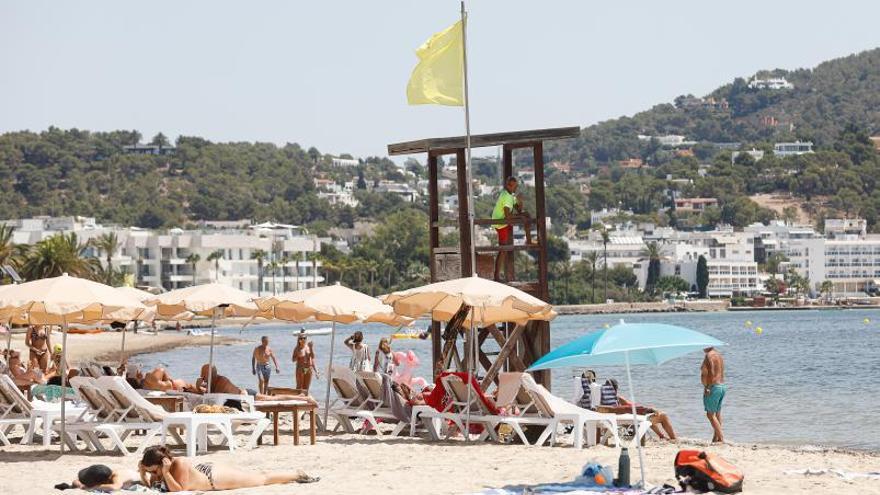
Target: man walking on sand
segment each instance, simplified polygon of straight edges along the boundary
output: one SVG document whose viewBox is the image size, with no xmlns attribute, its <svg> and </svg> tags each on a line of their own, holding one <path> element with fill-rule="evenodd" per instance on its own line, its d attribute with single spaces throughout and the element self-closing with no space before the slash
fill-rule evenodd
<svg viewBox="0 0 880 495">
<path fill-rule="evenodd" d="M 712 441 L 714 443 L 724 443 L 721 410 L 727 387 L 724 382 L 724 360 L 720 353 L 713 347 L 708 347 L 704 349 L 705 356 L 701 368 L 701 380 L 703 387 L 703 402 L 707 417 L 714 431 Z"/>
<path fill-rule="evenodd" d="M 269 362 L 269 358 L 273 361 L 276 373 L 280 373 L 280 371 L 276 357 L 269 345 L 269 340 L 267 336 L 261 337 L 261 344 L 254 349 L 252 356 L 252 373 L 258 376 L 258 389 L 259 393 L 269 395 L 269 382 L 271 374 L 271 368 Z"/>
</svg>

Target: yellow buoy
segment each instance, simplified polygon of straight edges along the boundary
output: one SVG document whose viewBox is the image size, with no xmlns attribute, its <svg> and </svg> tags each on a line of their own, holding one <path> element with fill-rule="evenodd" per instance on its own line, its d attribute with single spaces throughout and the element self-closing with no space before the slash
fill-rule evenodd
<svg viewBox="0 0 880 495">
<path fill-rule="evenodd" d="M 745 326 L 750 327 L 752 326 L 752 322 L 751 320 L 747 320 L 745 323 Z"/>
<path fill-rule="evenodd" d="M 604 326 L 605 329 L 610 328 L 610 325 L 607 323 L 605 323 Z"/>
<path fill-rule="evenodd" d="M 761 335 L 763 332 L 762 326 L 761 328 L 760 326 L 755 328 L 755 332 L 757 335 Z"/>
<path fill-rule="evenodd" d="M 870 323 L 870 319 L 868 318 L 864 318 L 863 322 L 865 323 L 863 324 L 868 324 Z"/>
</svg>

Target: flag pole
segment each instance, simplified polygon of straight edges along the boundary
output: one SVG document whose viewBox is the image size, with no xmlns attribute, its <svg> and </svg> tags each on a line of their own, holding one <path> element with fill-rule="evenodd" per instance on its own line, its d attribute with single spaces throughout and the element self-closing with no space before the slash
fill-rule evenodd
<svg viewBox="0 0 880 495">
<path fill-rule="evenodd" d="M 464 0 L 462 0 L 461 5 L 463 61 L 464 106 L 466 138 L 466 158 L 465 165 L 466 169 L 468 202 L 466 206 L 468 209 L 469 231 L 471 240 L 470 245 L 471 249 L 469 255 L 471 259 L 472 275 L 476 275 L 477 271 L 474 242 L 475 235 L 474 222 L 475 217 L 471 173 L 471 138 L 469 108 L 467 56 L 467 15 Z"/>
</svg>

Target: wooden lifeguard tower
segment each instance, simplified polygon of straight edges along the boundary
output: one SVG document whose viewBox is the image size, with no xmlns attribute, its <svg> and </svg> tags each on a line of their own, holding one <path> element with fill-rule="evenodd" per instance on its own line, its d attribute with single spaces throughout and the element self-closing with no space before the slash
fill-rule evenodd
<svg viewBox="0 0 880 495">
<path fill-rule="evenodd" d="M 533 217 L 530 227 L 536 230 L 534 245 L 475 245 L 471 235 L 468 193 L 468 173 L 466 167 L 466 136 L 431 138 L 387 145 L 389 155 L 427 153 L 429 206 L 430 273 L 432 283 L 472 275 L 474 271 L 470 250 L 475 247 L 478 275 L 492 279 L 495 259 L 501 250 L 514 253 L 506 258 L 513 272 L 515 253 L 522 251 L 527 252 L 537 265 L 534 279 L 508 282 L 513 286 L 545 301 L 549 299 L 547 275 L 547 244 L 543 145 L 545 141 L 578 137 L 580 131 L 578 127 L 556 128 L 477 135 L 470 136 L 470 148 L 502 147 L 502 170 L 497 185 L 502 186 L 502 177 L 515 176 L 513 161 L 515 151 L 530 149 L 534 166 L 534 205 L 523 205 Z M 478 329 L 477 376 L 483 377 L 481 384 L 484 390 L 496 381 L 499 371 L 522 371 L 550 350 L 549 322 L 533 321 L 524 326 L 510 323 Z M 459 233 L 458 246 L 440 246 L 441 222 L 438 185 L 439 176 L 438 159 L 445 155 L 454 155 L 456 159 L 456 178 L 458 202 L 457 224 Z M 466 349 L 459 354 L 457 342 L 465 331 L 462 324 L 467 314 L 466 306 L 446 324 L 445 330 L 441 329 L 441 322 L 432 322 L 432 355 L 434 373 L 448 369 L 464 371 L 461 362 L 467 362 Z M 498 222 L 490 220 L 491 211 L 475 211 L 474 226 L 487 226 Z M 549 388 L 551 376 L 546 372 L 535 372 L 535 379 Z M 489 338 L 498 345 L 498 350 L 483 350 Z M 514 222 L 524 225 L 522 219 Z"/>
</svg>

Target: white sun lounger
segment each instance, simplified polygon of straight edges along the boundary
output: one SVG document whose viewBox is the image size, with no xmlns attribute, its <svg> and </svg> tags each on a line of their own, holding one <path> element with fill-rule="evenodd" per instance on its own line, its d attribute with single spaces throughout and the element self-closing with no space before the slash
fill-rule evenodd
<svg viewBox="0 0 880 495">
<path fill-rule="evenodd" d="M 409 421 L 402 421 L 396 417 L 390 408 L 391 404 L 386 404 L 382 382 L 383 378 L 379 373 L 367 371 L 361 371 L 356 374 L 356 381 L 361 384 L 362 389 L 366 390 L 368 395 L 364 399 L 365 407 L 356 412 L 355 416 L 361 418 L 375 430 L 377 437 L 381 438 L 382 432 L 379 427 L 380 422 L 395 423 L 390 436 L 397 436 L 406 429 L 410 425 Z"/>
<path fill-rule="evenodd" d="M 524 386 L 542 415 L 555 418 L 559 424 L 573 424 L 572 441 L 574 447 L 580 449 L 584 444 L 584 432 L 586 431 L 586 443 L 593 446 L 596 442 L 596 427 L 604 427 L 613 438 L 615 446 L 619 445 L 617 416 L 612 414 L 603 414 L 581 408 L 562 399 L 552 394 L 544 387 L 536 383 L 531 375 L 524 374 L 522 378 Z"/>
<path fill-rule="evenodd" d="M 5 396 L 12 400 L 15 405 L 16 413 L 29 418 L 28 429 L 20 444 L 27 445 L 32 444 L 34 435 L 37 431 L 37 422 L 41 425 L 42 445 L 47 448 L 50 444 L 53 430 L 52 425 L 61 420 L 61 404 L 38 401 L 31 402 L 23 395 L 9 375 L 0 375 L 0 386 Z M 85 409 L 68 402 L 65 406 L 65 417 L 75 420 Z"/>
<path fill-rule="evenodd" d="M 5 387 L 0 387 L 0 444 L 9 447 L 10 443 L 8 436 L 15 427 L 20 425 L 26 432 L 31 420 L 29 414 L 20 407 L 16 399 L 5 392 Z"/>
<path fill-rule="evenodd" d="M 184 429 L 185 436 L 182 440 L 186 447 L 187 456 L 192 457 L 199 451 L 207 451 L 209 429 L 217 430 L 222 436 L 231 452 L 235 448 L 232 430 L 233 417 L 238 416 L 238 420 L 246 420 L 261 424 L 260 418 L 264 421 L 263 430 L 269 421 L 264 417 L 257 417 L 250 413 L 242 413 L 248 416 L 227 414 L 203 414 L 188 412 L 169 413 L 162 408 L 149 402 L 120 377 L 103 377 L 98 379 L 97 383 L 116 399 L 122 407 L 130 407 L 144 422 L 161 423 L 162 444 L 166 444 L 168 431 L 180 428 Z M 262 431 L 255 428 L 254 442 Z"/>
</svg>

